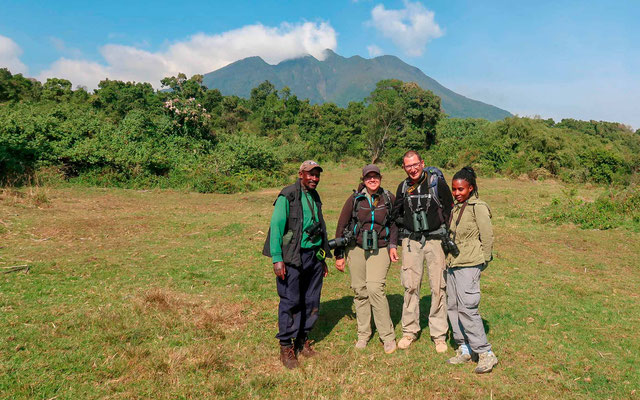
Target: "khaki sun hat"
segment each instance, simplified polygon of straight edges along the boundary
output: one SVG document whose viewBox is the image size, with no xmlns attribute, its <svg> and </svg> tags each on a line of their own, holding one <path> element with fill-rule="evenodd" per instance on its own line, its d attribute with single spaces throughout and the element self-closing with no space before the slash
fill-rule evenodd
<svg viewBox="0 0 640 400">
<path fill-rule="evenodd" d="M 300 172 L 305 171 L 307 172 L 312 170 L 316 168 L 320 170 L 321 173 L 323 170 L 318 163 L 312 160 L 305 160 L 301 165 L 299 169 Z"/>
</svg>

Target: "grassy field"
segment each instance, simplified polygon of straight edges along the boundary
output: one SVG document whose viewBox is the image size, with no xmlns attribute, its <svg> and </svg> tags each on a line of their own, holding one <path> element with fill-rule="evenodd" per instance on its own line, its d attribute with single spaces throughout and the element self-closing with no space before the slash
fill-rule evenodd
<svg viewBox="0 0 640 400">
<path fill-rule="evenodd" d="M 538 182 L 495 178 L 479 180 L 481 197 L 491 205 L 496 236 L 495 260 L 483 275 L 481 310 L 492 345 L 501 362 L 491 375 L 478 376 L 472 373 L 474 365 L 450 366 L 443 362 L 454 353 L 435 354 L 427 330 L 410 350 L 385 355 L 376 336 L 362 353 L 353 349 L 357 334 L 348 275 L 331 268 L 323 289 L 320 319 L 312 335 L 320 355 L 313 359 L 302 359 L 302 368 L 290 372 L 279 365 L 276 331 L 277 296 L 270 260 L 260 255 L 277 189 L 231 195 L 208 195 L 170 191 L 140 191 L 91 188 L 40 188 L 0 191 L 0 273 L 15 265 L 29 265 L 30 271 L 0 274 L 0 397 L 9 399 L 154 398 L 310 398 L 341 399 L 370 398 L 603 399 L 640 398 L 639 347 L 640 313 L 640 234 L 622 230 L 592 231 L 569 226 L 540 224 L 540 209 L 563 191 L 563 185 L 553 181 Z M 328 165 L 319 187 L 330 231 L 334 230 L 340 208 L 356 182 L 360 170 L 350 166 Z M 399 280 L 400 265 L 396 262 L 389 272 L 388 295 L 397 336 L 401 338 L 400 316 L 403 290 Z M 383 169 L 383 186 L 394 191 L 403 171 Z M 425 280 L 422 290 L 422 325 L 426 330 L 430 288 Z M 599 189 L 579 187 L 578 195 L 593 200 Z"/>
</svg>

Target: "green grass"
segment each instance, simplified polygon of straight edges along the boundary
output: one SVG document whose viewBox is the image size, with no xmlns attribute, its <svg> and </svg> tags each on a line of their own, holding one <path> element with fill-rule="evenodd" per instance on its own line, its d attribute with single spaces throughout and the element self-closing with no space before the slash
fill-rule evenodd
<svg viewBox="0 0 640 400">
<path fill-rule="evenodd" d="M 385 355 L 376 336 L 362 353 L 354 350 L 356 331 L 349 278 L 332 267 L 323 289 L 320 319 L 312 335 L 320 355 L 314 359 L 303 359 L 300 370 L 288 371 L 279 364 L 276 331 L 277 296 L 270 261 L 260 254 L 277 189 L 231 195 L 70 187 L 0 192 L 0 267 L 28 264 L 31 272 L 0 274 L 0 398 L 22 399 L 133 398 L 462 398 L 541 398 L 545 399 L 638 398 L 640 394 L 638 331 L 640 327 L 639 272 L 640 234 L 625 229 L 583 230 L 573 225 L 540 224 L 540 210 L 567 189 L 555 181 L 536 182 L 493 178 L 479 180 L 480 193 L 492 208 L 496 237 L 495 260 L 483 275 L 481 311 L 492 344 L 501 364 L 486 377 L 472 374 L 473 365 L 451 366 L 444 363 L 448 356 L 434 353 L 427 330 L 428 282 L 422 282 L 423 337 L 409 350 Z M 334 231 L 340 208 L 357 181 L 358 167 L 327 165 L 319 187 L 330 231 Z M 400 316 L 402 297 L 398 263 L 391 267 L 388 279 L 388 295 L 397 336 L 401 336 Z M 402 177 L 402 170 L 384 170 L 383 186 L 393 191 Z M 589 200 L 598 197 L 595 188 L 577 188 L 577 195 Z"/>
</svg>

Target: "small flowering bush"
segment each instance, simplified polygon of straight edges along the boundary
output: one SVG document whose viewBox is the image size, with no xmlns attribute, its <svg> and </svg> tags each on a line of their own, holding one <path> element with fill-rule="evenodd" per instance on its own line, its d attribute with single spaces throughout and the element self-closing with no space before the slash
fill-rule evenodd
<svg viewBox="0 0 640 400">
<path fill-rule="evenodd" d="M 209 128 L 209 124 L 211 120 L 211 116 L 204 107 L 193 98 L 176 98 L 169 99 L 163 104 L 166 111 L 171 117 L 176 128 L 182 135 L 199 138 L 213 138 L 213 134 Z"/>
</svg>

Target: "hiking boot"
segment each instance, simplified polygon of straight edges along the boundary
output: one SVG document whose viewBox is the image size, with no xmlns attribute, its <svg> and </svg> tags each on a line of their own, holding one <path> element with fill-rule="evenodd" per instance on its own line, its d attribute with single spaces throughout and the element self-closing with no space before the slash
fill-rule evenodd
<svg viewBox="0 0 640 400">
<path fill-rule="evenodd" d="M 447 350 L 447 345 L 445 340 L 443 339 L 435 339 L 434 341 L 435 345 L 435 349 L 437 353 L 445 353 Z"/>
<path fill-rule="evenodd" d="M 391 354 L 395 352 L 397 347 L 396 345 L 396 341 L 394 340 L 390 340 L 392 341 L 385 342 L 383 345 L 384 350 L 386 354 Z"/>
<path fill-rule="evenodd" d="M 493 352 L 485 352 L 478 355 L 478 364 L 474 371 L 475 373 L 480 374 L 487 373 L 491 372 L 494 366 L 498 364 L 498 360 Z"/>
<path fill-rule="evenodd" d="M 359 350 L 365 349 L 367 345 L 368 341 L 365 339 L 358 339 L 358 340 L 355 345 L 355 348 Z"/>
<path fill-rule="evenodd" d="M 400 349 L 408 349 L 411 344 L 415 341 L 415 338 L 410 336 L 403 336 L 399 342 L 398 341 L 397 347 Z"/>
<path fill-rule="evenodd" d="M 298 362 L 294 348 L 292 345 L 281 345 L 280 354 L 280 359 L 283 365 L 288 369 L 293 369 L 299 367 L 299 362 Z"/>
<path fill-rule="evenodd" d="M 462 351 L 459 347 L 457 350 L 456 348 L 456 354 L 454 357 L 450 358 L 446 361 L 446 363 L 454 365 L 461 364 L 463 364 L 471 361 L 471 357 L 470 354 L 464 353 Z"/>
<path fill-rule="evenodd" d="M 316 355 L 317 355 L 317 353 L 311 346 L 313 342 L 312 340 L 305 340 L 304 343 L 297 343 L 296 348 L 297 353 L 302 355 L 305 357 L 312 357 Z"/>
</svg>

